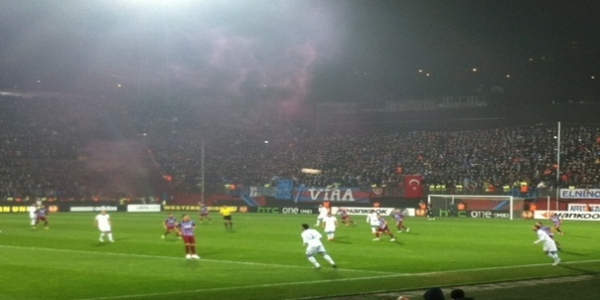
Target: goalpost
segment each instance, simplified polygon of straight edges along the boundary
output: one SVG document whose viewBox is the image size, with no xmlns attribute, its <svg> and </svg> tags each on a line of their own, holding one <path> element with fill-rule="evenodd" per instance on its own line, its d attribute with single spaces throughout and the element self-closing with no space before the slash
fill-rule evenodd
<svg viewBox="0 0 600 300">
<path fill-rule="evenodd" d="M 511 196 L 481 195 L 457 195 L 435 194 L 429 194 L 426 202 L 431 206 L 435 217 L 458 217 L 481 218 L 503 218 L 512 220 L 522 216 L 524 200 L 525 199 Z"/>
</svg>

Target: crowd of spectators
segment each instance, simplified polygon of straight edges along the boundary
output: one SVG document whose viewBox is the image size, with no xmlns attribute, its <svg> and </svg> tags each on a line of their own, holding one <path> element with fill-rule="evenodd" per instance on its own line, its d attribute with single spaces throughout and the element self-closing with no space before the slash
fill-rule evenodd
<svg viewBox="0 0 600 300">
<path fill-rule="evenodd" d="M 119 110 L 109 105 L 69 98 L 23 98 L 5 97 L 0 99 L 0 199 L 12 198 L 16 199 L 39 198 L 78 200 L 96 198 L 117 198 L 123 195 L 136 196 L 142 179 L 147 187 L 148 175 L 127 171 L 126 164 L 113 165 L 120 160 L 136 161 L 131 158 L 131 154 L 116 147 L 135 135 L 122 129 L 127 127 Z M 139 167 L 145 165 L 138 162 Z M 126 176 L 132 173 L 136 176 Z"/>
<path fill-rule="evenodd" d="M 534 186 L 539 184 L 587 187 L 600 187 L 600 125 L 564 125 L 561 136 L 561 172 L 557 183 L 556 147 L 557 143 L 556 128 L 550 125 L 520 126 L 516 124 L 502 128 L 456 131 L 446 128 L 433 131 L 372 132 L 351 134 L 340 134 L 329 128 L 316 128 L 314 118 L 281 112 L 282 108 L 278 105 L 255 103 L 245 105 L 219 104 L 182 99 L 175 101 L 135 101 L 109 104 L 69 99 L 38 99 L 0 98 L 0 197 L 97 197 L 138 196 L 145 193 L 158 194 L 155 177 L 166 178 L 170 192 L 199 191 L 202 175 L 203 157 L 206 184 L 231 183 L 252 186 L 270 184 L 275 178 L 293 178 L 296 182 L 311 186 L 401 186 L 403 175 L 422 174 L 428 183 L 479 188 L 489 185 L 502 186 L 524 181 Z M 302 167 L 323 170 L 320 174 L 302 174 Z"/>
<path fill-rule="evenodd" d="M 301 124 L 281 118 L 272 118 L 273 113 L 266 108 L 262 112 L 250 110 L 229 114 L 229 118 L 219 120 L 226 113 L 208 109 L 200 119 L 169 116 L 165 118 L 152 117 L 154 128 L 170 128 L 170 132 L 149 133 L 146 141 L 165 172 L 171 174 L 177 183 L 192 178 L 200 178 L 201 144 L 204 139 L 206 178 L 247 185 L 262 185 L 271 182 L 273 178 L 293 178 L 298 183 L 314 186 L 337 184 L 344 186 L 395 186 L 402 183 L 402 175 L 422 174 L 429 184 L 460 185 L 467 187 L 480 188 L 490 185 L 501 186 L 524 182 L 536 187 L 542 181 L 546 187 L 554 185 L 591 187 L 600 185 L 600 126 L 566 126 L 561 133 L 561 178 L 557 183 L 556 147 L 557 143 L 556 126 L 513 126 L 488 130 L 453 131 L 449 130 L 376 133 L 337 134 L 333 131 L 319 134 L 308 124 Z M 300 173 L 301 168 L 319 169 L 323 172 L 317 175 Z"/>
</svg>

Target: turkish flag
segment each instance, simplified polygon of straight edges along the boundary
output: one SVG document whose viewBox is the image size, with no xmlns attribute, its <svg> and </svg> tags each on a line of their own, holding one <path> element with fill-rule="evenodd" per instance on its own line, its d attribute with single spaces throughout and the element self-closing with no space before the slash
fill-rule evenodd
<svg viewBox="0 0 600 300">
<path fill-rule="evenodd" d="M 419 175 L 406 175 L 408 176 L 404 176 L 404 197 L 407 198 L 420 198 L 424 197 L 423 187 L 422 186 L 423 176 Z"/>
</svg>

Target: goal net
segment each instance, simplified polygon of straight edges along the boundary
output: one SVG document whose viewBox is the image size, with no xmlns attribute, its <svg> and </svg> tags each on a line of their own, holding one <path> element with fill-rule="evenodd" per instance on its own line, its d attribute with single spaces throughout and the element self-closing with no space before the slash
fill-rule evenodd
<svg viewBox="0 0 600 300">
<path fill-rule="evenodd" d="M 479 218 L 502 218 L 511 220 L 522 217 L 523 209 L 524 199 L 511 196 L 468 195 L 455 195 L 429 194 L 427 201 L 431 208 L 435 217 L 456 217 Z"/>
</svg>

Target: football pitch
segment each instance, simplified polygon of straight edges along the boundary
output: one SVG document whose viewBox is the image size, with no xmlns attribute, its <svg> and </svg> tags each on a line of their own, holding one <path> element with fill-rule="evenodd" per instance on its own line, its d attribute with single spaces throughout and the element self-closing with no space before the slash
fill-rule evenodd
<svg viewBox="0 0 600 300">
<path fill-rule="evenodd" d="M 168 213 L 115 213 L 111 214 L 115 243 L 98 242 L 99 233 L 93 225 L 94 213 L 58 213 L 50 216 L 50 229 L 46 230 L 41 226 L 32 230 L 27 214 L 4 214 L 0 222 L 0 300 L 39 299 L 88 300 L 113 299 L 159 299 L 184 297 L 192 299 L 300 299 L 392 291 L 423 289 L 434 286 L 460 286 L 483 283 L 600 273 L 600 243 L 598 239 L 598 222 L 564 222 L 566 235 L 556 237 L 563 249 L 560 254 L 563 264 L 552 267 L 552 259 L 543 254 L 540 244 L 532 244 L 537 237 L 532 230 L 533 220 L 471 219 L 446 218 L 429 221 L 424 218 L 408 218 L 406 222 L 411 232 L 395 233 L 397 241 L 392 243 L 386 235 L 374 242 L 364 216 L 353 216 L 358 225 L 338 228 L 335 241 L 322 241 L 339 267 L 334 269 L 318 255 L 323 268 L 315 270 L 306 258 L 300 236 L 302 223 L 315 224 L 316 215 L 248 214 L 233 214 L 234 231 L 226 231 L 219 216 L 213 213 L 213 224 L 200 224 L 195 213 L 190 215 L 198 224 L 196 232 L 199 260 L 186 260 L 182 241 L 171 234 L 162 240 L 162 223 Z M 179 220 L 182 213 L 174 213 Z"/>
</svg>

